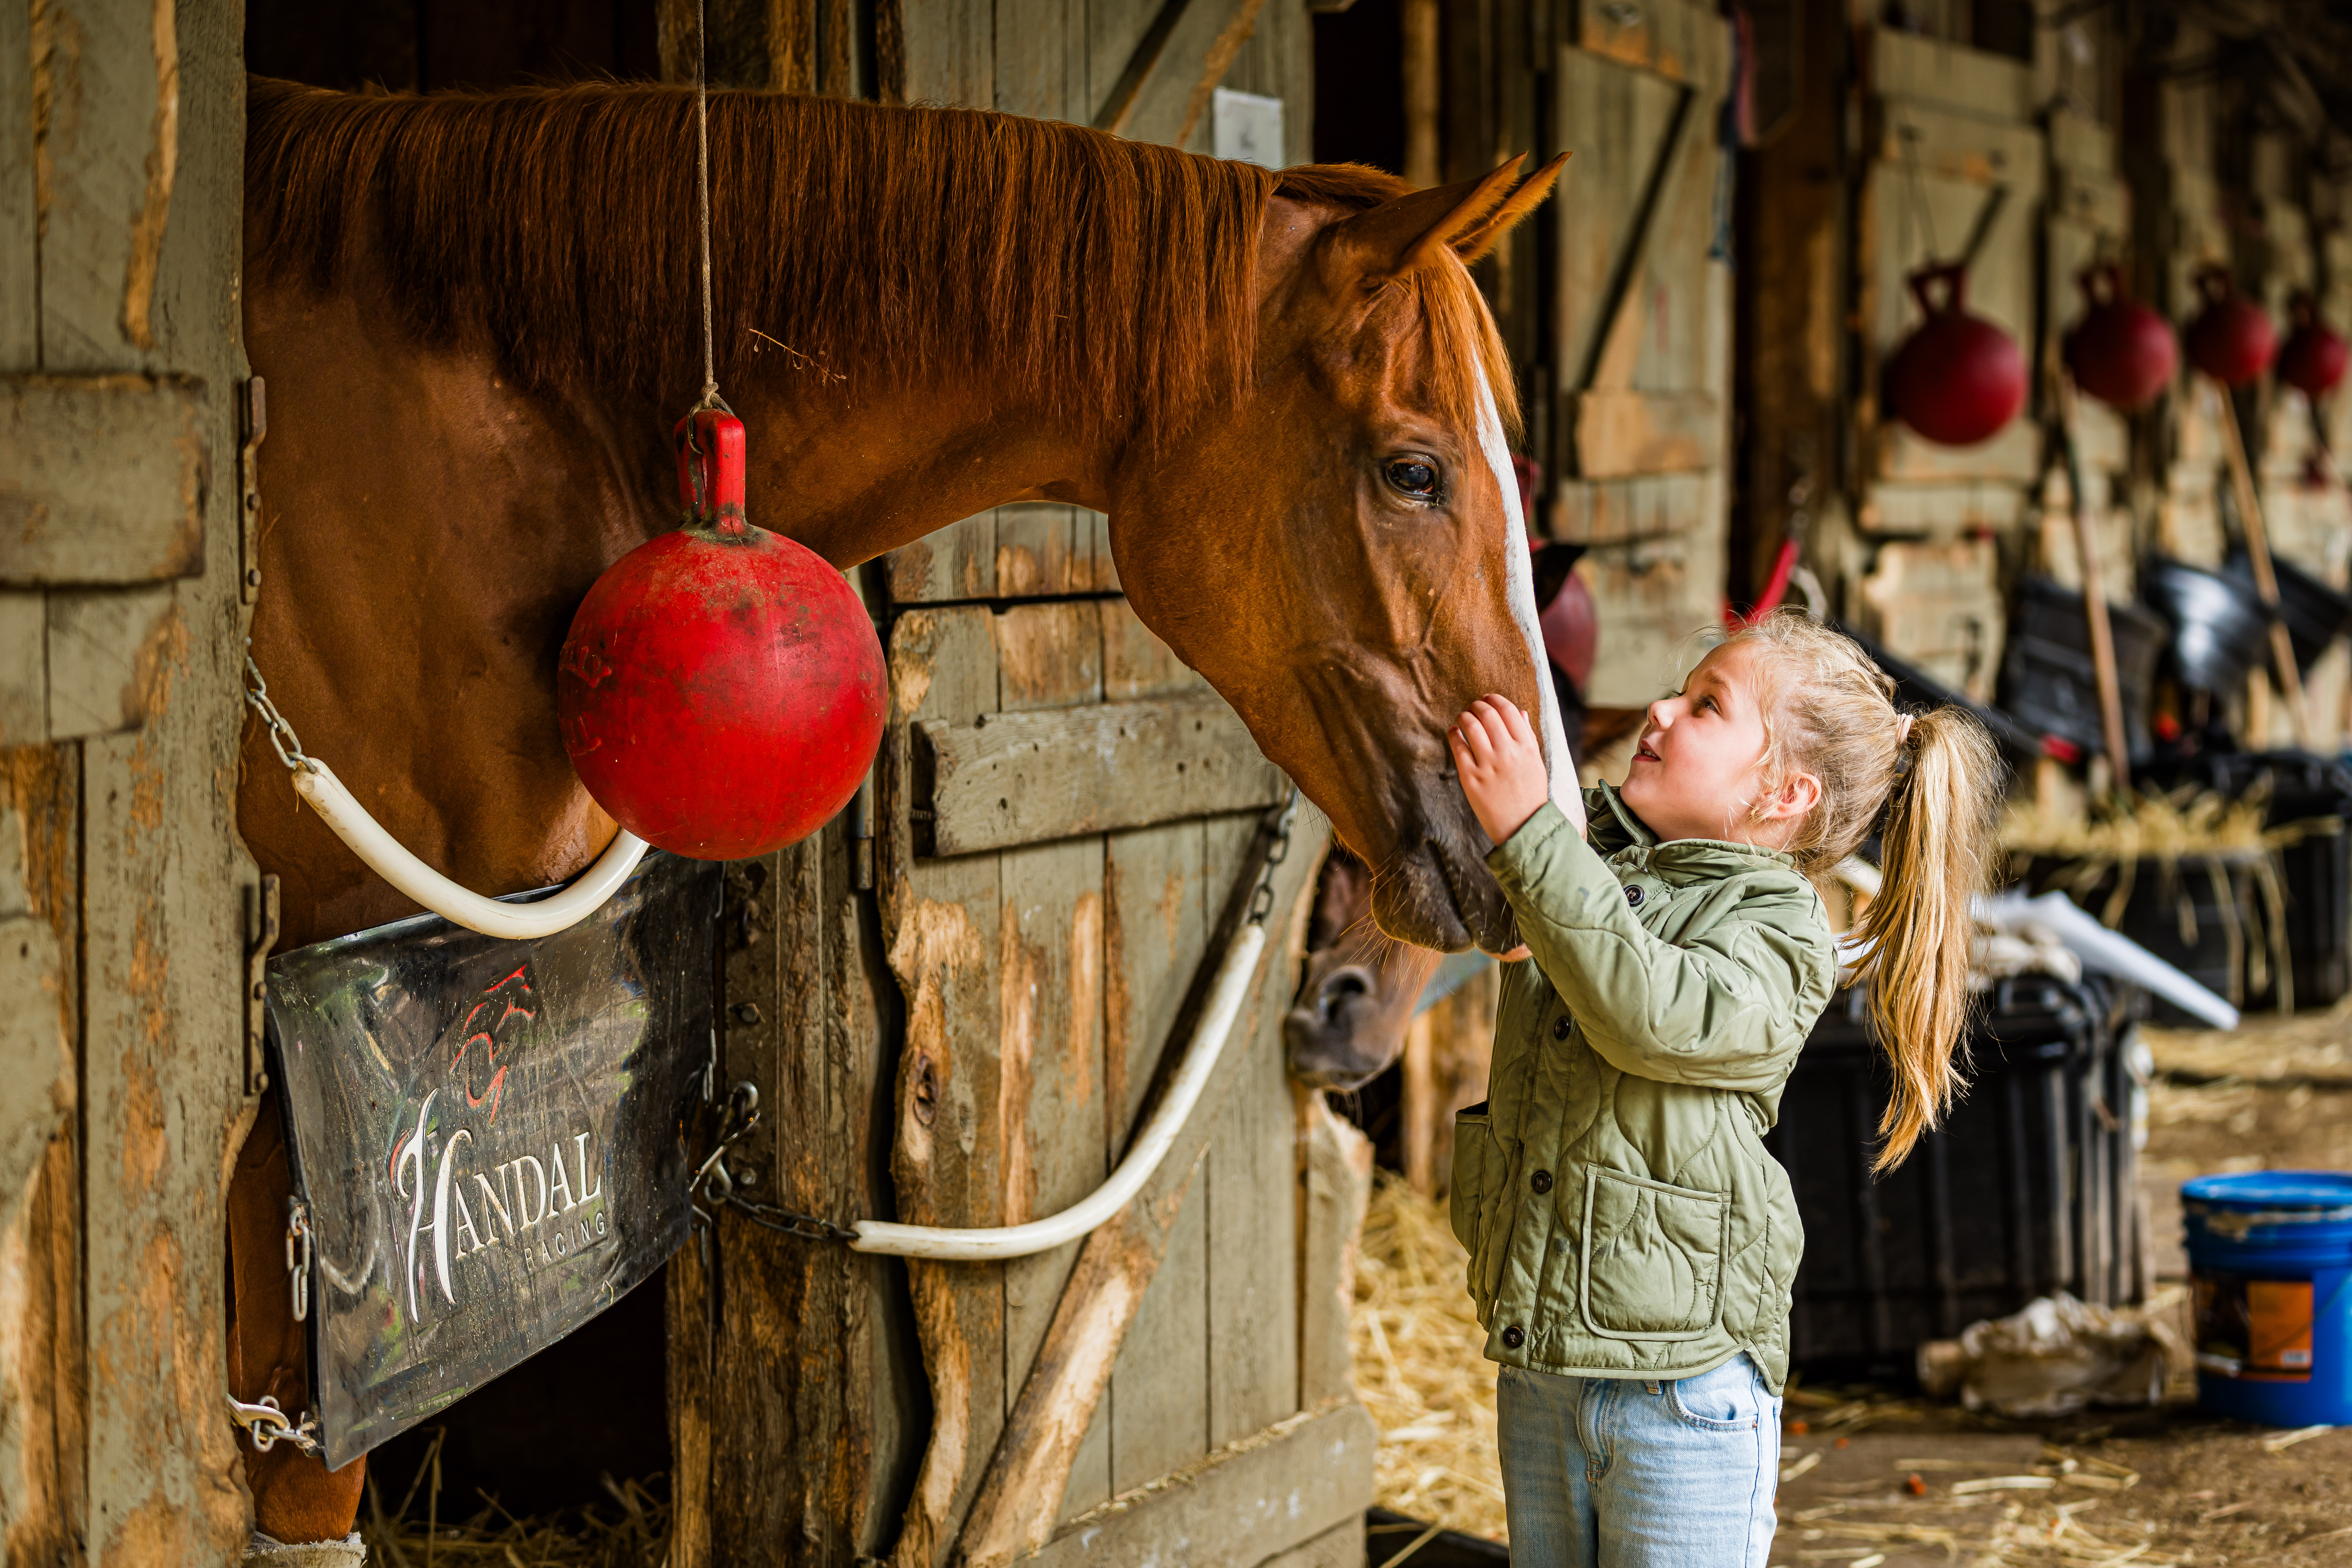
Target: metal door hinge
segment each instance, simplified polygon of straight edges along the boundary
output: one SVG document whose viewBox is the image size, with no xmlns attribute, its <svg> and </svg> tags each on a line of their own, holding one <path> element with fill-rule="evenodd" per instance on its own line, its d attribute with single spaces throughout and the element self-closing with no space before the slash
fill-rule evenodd
<svg viewBox="0 0 2352 1568">
<path fill-rule="evenodd" d="M 264 875 L 257 887 L 247 889 L 246 1007 L 246 1076 L 247 1095 L 259 1095 L 268 1085 L 264 1047 L 267 1020 L 267 960 L 277 943 L 280 931 L 280 879 L 276 874 Z"/>
<path fill-rule="evenodd" d="M 257 602 L 261 580 L 259 563 L 260 501 L 257 451 L 267 433 L 267 413 L 264 378 L 255 375 L 243 384 L 240 413 L 240 449 L 238 462 L 240 527 L 239 580 L 241 602 L 247 606 Z"/>
</svg>

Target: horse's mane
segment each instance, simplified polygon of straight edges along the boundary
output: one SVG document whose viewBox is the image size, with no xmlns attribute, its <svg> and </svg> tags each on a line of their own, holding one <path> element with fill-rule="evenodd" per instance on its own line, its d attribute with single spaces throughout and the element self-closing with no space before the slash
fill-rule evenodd
<svg viewBox="0 0 2352 1568">
<path fill-rule="evenodd" d="M 721 384 L 736 379 L 754 353 L 783 354 L 799 374 L 832 377 L 851 364 L 899 380 L 923 370 L 974 373 L 1091 427 L 1146 437 L 1180 426 L 1194 407 L 1245 393 L 1255 332 L 1252 287 L 1263 207 L 1274 193 L 1359 210 L 1406 193 L 1402 181 L 1359 165 L 1307 166 L 1281 174 L 1058 124 L 974 110 L 896 108 L 814 98 L 719 91 L 709 100 L 717 341 Z M 663 402 L 688 399 L 699 380 L 693 93 L 681 88 L 596 84 L 477 94 L 349 95 L 257 78 L 249 83 L 247 164 L 247 266 L 262 279 L 331 288 L 362 253 L 382 270 L 413 331 L 435 343 L 481 331 L 524 385 L 590 385 Z M 1465 269 L 1450 264 L 1420 274 L 1432 393 L 1441 416 L 1473 426 L 1482 371 L 1507 420 L 1517 415 L 1506 355 Z"/>
</svg>

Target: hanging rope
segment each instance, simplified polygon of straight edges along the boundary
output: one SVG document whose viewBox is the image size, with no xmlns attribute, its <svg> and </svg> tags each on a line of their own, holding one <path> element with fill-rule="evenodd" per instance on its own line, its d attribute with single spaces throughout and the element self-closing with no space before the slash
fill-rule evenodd
<svg viewBox="0 0 2352 1568">
<path fill-rule="evenodd" d="M 719 398 L 716 375 L 712 293 L 711 237 L 707 100 L 707 35 L 704 0 L 698 0 L 697 19 L 698 71 L 697 78 L 698 201 L 700 255 L 700 293 L 704 381 L 697 411 L 725 406 Z"/>
</svg>

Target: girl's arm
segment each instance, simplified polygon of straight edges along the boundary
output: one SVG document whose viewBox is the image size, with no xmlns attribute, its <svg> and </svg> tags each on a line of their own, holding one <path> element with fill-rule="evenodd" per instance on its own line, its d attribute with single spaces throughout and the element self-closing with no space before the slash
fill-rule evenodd
<svg viewBox="0 0 2352 1568">
<path fill-rule="evenodd" d="M 1834 952 L 1811 891 L 1794 872 L 1745 879 L 1684 896 L 1738 900 L 1686 947 L 1664 942 L 1644 929 L 1628 906 L 1622 883 L 1556 808 L 1546 805 L 1487 857 L 1536 961 L 1599 1054 L 1614 1067 L 1644 1079 L 1762 1092 L 1778 1088 L 1834 987 Z"/>
<path fill-rule="evenodd" d="M 1540 751 L 1526 717 L 1500 698 L 1475 703 L 1448 738 L 1466 796 L 1496 847 L 1486 860 L 1514 909 L 1531 954 L 1603 1059 L 1639 1077 L 1734 1089 L 1766 1090 L 1778 1087 L 1834 986 L 1834 948 L 1813 892 L 1797 873 L 1775 867 L 1685 896 L 1734 900 L 1685 946 L 1666 942 L 1647 931 L 1628 907 L 1622 884 L 1549 799 Z"/>
</svg>

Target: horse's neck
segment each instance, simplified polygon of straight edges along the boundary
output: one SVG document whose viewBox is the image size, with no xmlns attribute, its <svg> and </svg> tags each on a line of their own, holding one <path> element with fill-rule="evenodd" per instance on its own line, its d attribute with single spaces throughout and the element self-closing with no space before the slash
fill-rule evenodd
<svg viewBox="0 0 2352 1568">
<path fill-rule="evenodd" d="M 992 506 L 1028 499 L 1052 499 L 1106 509 L 1114 457 L 1099 444 L 1064 429 L 1034 410 L 1000 405 L 982 389 L 944 384 L 913 386 L 866 399 L 834 395 L 812 376 L 787 374 L 733 398 L 748 426 L 751 521 L 805 543 L 839 567 L 864 562 Z"/>
</svg>

